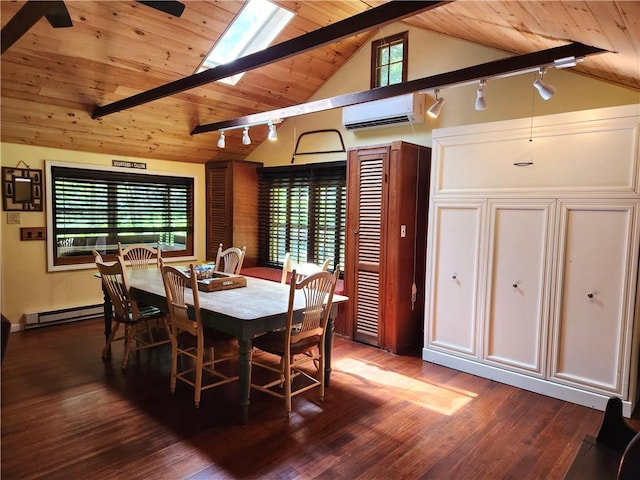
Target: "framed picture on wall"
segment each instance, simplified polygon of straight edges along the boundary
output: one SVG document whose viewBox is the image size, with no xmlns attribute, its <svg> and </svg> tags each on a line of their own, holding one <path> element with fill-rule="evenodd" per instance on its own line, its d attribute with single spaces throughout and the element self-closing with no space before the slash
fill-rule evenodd
<svg viewBox="0 0 640 480">
<path fill-rule="evenodd" d="M 3 211 L 43 211 L 43 181 L 41 169 L 36 169 L 13 167 L 2 167 L 3 195 Z"/>
</svg>

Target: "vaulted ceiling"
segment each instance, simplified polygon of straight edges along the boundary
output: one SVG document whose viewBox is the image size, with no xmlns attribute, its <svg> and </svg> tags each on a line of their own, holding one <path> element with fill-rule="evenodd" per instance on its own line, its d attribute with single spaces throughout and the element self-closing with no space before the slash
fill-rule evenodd
<svg viewBox="0 0 640 480">
<path fill-rule="evenodd" d="M 242 6 L 242 1 L 186 1 L 183 15 L 176 17 L 133 1 L 65 1 L 73 26 L 68 28 L 54 28 L 42 17 L 2 53 L 1 61 L 1 141 L 6 142 L 137 157 L 193 162 L 244 158 L 267 136 L 252 132 L 252 145 L 240 145 L 239 136 L 228 137 L 226 149 L 218 150 L 212 135 L 191 135 L 194 127 L 303 103 L 377 32 L 372 29 L 251 70 L 234 86 L 213 82 L 95 119 L 91 118 L 95 109 L 194 74 L 196 67 Z M 611 52 L 593 56 L 574 70 L 640 92 L 640 1 L 455 1 L 403 19 L 406 24 L 495 48 L 513 54 L 524 54 L 578 41 Z M 297 14 L 274 43 L 282 43 L 387 3 L 373 0 L 344 1 L 279 1 L 275 2 Z M 3 0 L 0 4 L 3 29 L 26 3 Z"/>
</svg>

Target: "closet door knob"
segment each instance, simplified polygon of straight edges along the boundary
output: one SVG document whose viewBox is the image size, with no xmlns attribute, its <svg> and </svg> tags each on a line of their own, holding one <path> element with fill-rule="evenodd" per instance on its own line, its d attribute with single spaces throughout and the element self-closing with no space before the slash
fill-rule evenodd
<svg viewBox="0 0 640 480">
<path fill-rule="evenodd" d="M 451 278 L 455 280 L 456 278 L 457 280 L 457 276 L 455 273 Z"/>
<path fill-rule="evenodd" d="M 594 297 L 594 294 L 593 293 L 589 293 L 587 296 L 589 297 L 587 298 L 591 298 L 590 299 Z"/>
<path fill-rule="evenodd" d="M 512 286 L 514 287 L 512 288 L 517 288 L 518 286 L 517 282 L 516 284 L 515 282 Z"/>
</svg>

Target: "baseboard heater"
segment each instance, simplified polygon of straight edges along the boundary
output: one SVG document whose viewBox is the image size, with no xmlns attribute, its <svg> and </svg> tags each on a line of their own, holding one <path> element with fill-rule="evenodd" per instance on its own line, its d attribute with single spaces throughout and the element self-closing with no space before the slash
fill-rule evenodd
<svg viewBox="0 0 640 480">
<path fill-rule="evenodd" d="M 25 313 L 25 327 L 30 328 L 61 323 L 65 323 L 97 318 L 104 316 L 103 304 L 82 306 L 58 310 L 35 313 Z"/>
</svg>

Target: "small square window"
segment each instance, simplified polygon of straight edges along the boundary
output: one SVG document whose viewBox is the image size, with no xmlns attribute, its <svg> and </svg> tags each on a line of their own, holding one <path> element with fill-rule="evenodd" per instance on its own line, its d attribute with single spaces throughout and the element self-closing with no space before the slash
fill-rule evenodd
<svg viewBox="0 0 640 480">
<path fill-rule="evenodd" d="M 383 38 L 372 42 L 371 81 L 371 88 L 376 88 L 406 82 L 407 76 L 408 36 L 408 32 L 404 32 L 392 36 Z"/>
</svg>

